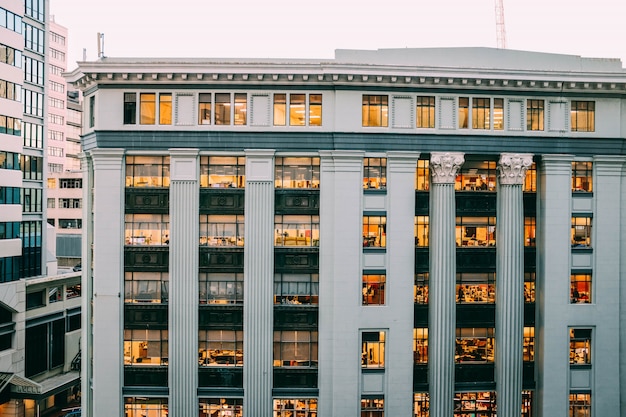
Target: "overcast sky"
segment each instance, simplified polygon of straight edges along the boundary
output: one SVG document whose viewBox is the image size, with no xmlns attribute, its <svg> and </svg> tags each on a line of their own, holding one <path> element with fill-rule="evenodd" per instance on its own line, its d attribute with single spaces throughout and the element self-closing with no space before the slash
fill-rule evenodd
<svg viewBox="0 0 626 417">
<path fill-rule="evenodd" d="M 334 49 L 412 48 L 470 46 L 497 47 L 494 0 L 308 0 L 179 0 L 167 1 L 139 0 L 50 0 L 51 13 L 57 22 L 69 29 L 69 49 L 68 70 L 75 68 L 86 47 L 88 61 L 97 59 L 97 32 L 105 33 L 104 53 L 112 57 L 170 57 L 313 58 L 323 59 L 334 58 Z M 626 62 L 626 0 L 504 0 L 507 47 L 511 49 L 580 55 L 586 57 L 621 58 L 623 67 Z"/>
</svg>

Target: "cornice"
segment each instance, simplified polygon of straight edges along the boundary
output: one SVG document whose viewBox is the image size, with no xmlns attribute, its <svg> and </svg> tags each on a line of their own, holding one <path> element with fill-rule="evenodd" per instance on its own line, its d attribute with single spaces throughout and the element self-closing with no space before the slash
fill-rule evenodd
<svg viewBox="0 0 626 417">
<path fill-rule="evenodd" d="M 156 83 L 174 85 L 178 84 L 187 86 L 196 84 L 200 86 L 211 84 L 219 86 L 233 84 L 255 86 L 279 84 L 283 85 L 332 87 L 337 86 L 352 86 L 356 88 L 397 88 L 406 87 L 432 89 L 523 91 L 536 91 L 548 93 L 615 94 L 626 94 L 626 72 L 583 72 L 475 69 L 423 67 L 329 63 L 321 62 L 290 63 L 289 61 L 269 63 L 205 62 L 116 62 L 97 61 L 80 63 L 80 67 L 66 75 L 66 79 L 76 87 L 84 91 L 98 85 L 152 85 Z"/>
</svg>

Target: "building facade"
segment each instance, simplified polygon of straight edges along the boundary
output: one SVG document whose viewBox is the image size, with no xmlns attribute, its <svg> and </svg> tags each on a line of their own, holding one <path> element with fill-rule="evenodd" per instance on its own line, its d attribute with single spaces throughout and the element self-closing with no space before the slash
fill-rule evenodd
<svg viewBox="0 0 626 417">
<path fill-rule="evenodd" d="M 0 0 L 0 416 L 37 416 L 57 411 L 76 401 L 79 389 L 80 291 L 80 273 L 57 276 L 54 233 L 47 228 L 45 204 L 46 200 L 47 120 L 57 114 L 48 110 L 48 103 L 56 103 L 48 93 L 56 88 L 50 75 L 56 67 L 47 64 L 54 49 L 48 49 L 50 32 L 49 3 L 43 0 L 9 1 Z"/>
<path fill-rule="evenodd" d="M 90 415 L 163 416 L 442 416 L 589 416 L 626 415 L 620 399 L 626 391 L 620 346 L 625 334 L 621 327 L 625 205 L 624 161 L 626 76 L 620 61 L 506 50 L 454 49 L 338 50 L 333 60 L 102 59 L 81 64 L 68 78 L 84 95 L 83 300 L 83 410 Z"/>
<path fill-rule="evenodd" d="M 82 205 L 82 175 L 78 156 L 81 150 L 80 141 L 82 111 L 79 92 L 68 90 L 66 81 L 62 75 L 67 69 L 68 32 L 66 28 L 51 20 L 48 50 L 50 59 L 49 70 L 48 124 L 47 167 L 47 197 L 46 206 L 47 221 L 54 229 L 56 236 L 56 254 L 59 271 L 70 271 L 80 263 L 81 253 Z"/>
</svg>

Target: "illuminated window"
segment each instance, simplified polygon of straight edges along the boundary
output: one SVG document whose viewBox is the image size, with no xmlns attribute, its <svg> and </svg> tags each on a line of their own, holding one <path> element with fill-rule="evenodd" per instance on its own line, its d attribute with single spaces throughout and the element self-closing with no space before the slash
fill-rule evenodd
<svg viewBox="0 0 626 417">
<path fill-rule="evenodd" d="M 247 125 L 247 93 L 234 93 L 234 125 Z"/>
<path fill-rule="evenodd" d="M 490 417 L 496 415 L 496 392 L 462 392 L 460 393 L 455 393 L 454 400 L 454 417 L 478 416 L 483 417 Z"/>
<path fill-rule="evenodd" d="M 367 127 L 388 127 L 388 95 L 362 95 L 362 126 Z"/>
<path fill-rule="evenodd" d="M 201 398 L 199 401 L 199 417 L 243 417 L 243 400 L 239 398 Z"/>
<path fill-rule="evenodd" d="M 414 328 L 413 337 L 413 346 L 414 364 L 423 364 L 428 363 L 428 328 Z"/>
<path fill-rule="evenodd" d="M 200 366 L 243 366 L 244 357 L 243 356 L 243 331 L 229 330 L 199 330 L 198 337 L 198 362 Z"/>
<path fill-rule="evenodd" d="M 456 328 L 456 338 L 455 363 L 470 362 L 481 362 L 494 363 L 494 328 Z"/>
<path fill-rule="evenodd" d="M 322 126 L 322 94 L 309 94 L 309 126 Z"/>
<path fill-rule="evenodd" d="M 199 222 L 200 241 L 199 242 L 200 246 L 244 246 L 244 215 L 207 215 L 201 214 Z"/>
<path fill-rule="evenodd" d="M 526 247 L 532 247 L 536 246 L 536 241 L 535 237 L 536 233 L 536 217 L 524 217 L 524 241 Z"/>
<path fill-rule="evenodd" d="M 136 330 L 124 329 L 124 365 L 141 365 L 162 366 L 167 365 L 168 355 L 168 330 L 155 330 L 147 329 Z"/>
<path fill-rule="evenodd" d="M 274 367 L 312 367 L 316 368 L 318 364 L 318 333 L 315 331 L 274 331 L 273 354 L 273 361 Z"/>
<path fill-rule="evenodd" d="M 429 160 L 425 159 L 421 159 L 417 161 L 416 180 L 415 189 L 421 191 L 425 191 L 429 190 Z"/>
<path fill-rule="evenodd" d="M 490 106 L 491 106 L 489 98 L 472 98 L 472 129 L 490 129 Z"/>
<path fill-rule="evenodd" d="M 168 398 L 125 397 L 124 399 L 124 415 L 127 417 L 143 417 L 147 416 L 152 417 L 168 417 Z"/>
<path fill-rule="evenodd" d="M 587 248 L 591 247 L 592 217 L 572 217 L 571 224 L 571 243 L 572 247 L 581 248 L 579 247 Z"/>
<path fill-rule="evenodd" d="M 152 245 L 167 245 L 169 242 L 169 215 L 165 214 L 125 214 L 125 246 L 136 245 L 143 246 Z"/>
<path fill-rule="evenodd" d="M 319 283 L 319 274 L 309 274 L 305 273 L 301 274 L 286 273 L 282 274 L 278 273 L 274 275 L 274 303 L 285 305 L 318 305 Z"/>
<path fill-rule="evenodd" d="M 470 248 L 475 247 L 496 246 L 496 236 L 495 229 L 496 217 L 456 217 L 456 245 Z"/>
<path fill-rule="evenodd" d="M 311 398 L 282 398 L 273 400 L 273 406 L 274 412 L 273 417 L 294 417 L 298 416 L 305 417 L 317 417 L 317 399 Z"/>
<path fill-rule="evenodd" d="M 231 93 L 215 93 L 215 125 L 231 125 Z"/>
<path fill-rule="evenodd" d="M 523 185 L 523 192 L 536 192 L 536 187 L 537 171 L 535 162 L 533 162 L 526 172 L 525 179 Z"/>
<path fill-rule="evenodd" d="M 459 97 L 458 102 L 458 125 L 459 129 L 468 129 L 469 107 L 469 97 Z"/>
<path fill-rule="evenodd" d="M 212 105 L 212 93 L 200 93 L 198 101 L 198 124 L 205 125 L 210 125 L 212 122 L 212 115 L 211 111 Z"/>
<path fill-rule="evenodd" d="M 527 130 L 532 131 L 544 131 L 544 100 L 536 100 L 528 99 L 527 102 L 526 116 L 527 118 Z"/>
<path fill-rule="evenodd" d="M 464 163 L 456 177 L 455 184 L 455 190 L 464 191 L 495 191 L 496 187 L 497 165 L 495 161 L 475 161 L 469 160 Z"/>
<path fill-rule="evenodd" d="M 592 413 L 591 404 L 591 393 L 574 393 L 569 395 L 569 417 L 591 417 Z"/>
<path fill-rule="evenodd" d="M 242 304 L 244 295 L 244 282 L 242 273 L 199 273 L 199 304 Z"/>
<path fill-rule="evenodd" d="M 305 94 L 290 94 L 289 107 L 289 122 L 290 126 L 306 126 Z"/>
<path fill-rule="evenodd" d="M 429 247 L 429 216 L 415 216 L 414 225 L 414 229 L 415 247 Z"/>
<path fill-rule="evenodd" d="M 572 164 L 572 191 L 581 192 L 592 192 L 592 162 L 574 161 Z"/>
<path fill-rule="evenodd" d="M 140 93 L 140 124 L 155 124 L 156 112 L 156 103 L 155 101 L 156 97 L 156 93 Z"/>
<path fill-rule="evenodd" d="M 170 180 L 169 164 L 170 160 L 169 156 L 126 156 L 126 187 L 168 187 Z"/>
<path fill-rule="evenodd" d="M 363 248 L 382 248 L 386 247 L 386 216 L 363 216 Z"/>
<path fill-rule="evenodd" d="M 363 185 L 363 189 L 386 189 L 386 172 L 387 158 L 364 158 Z"/>
<path fill-rule="evenodd" d="M 569 328 L 570 340 L 570 364 L 575 365 L 586 365 L 591 364 L 591 334 L 592 330 L 588 328 Z"/>
<path fill-rule="evenodd" d="M 366 306 L 369 305 L 385 305 L 385 292 L 386 276 L 377 274 L 364 274 L 362 277 L 362 305 Z"/>
<path fill-rule="evenodd" d="M 274 111 L 273 115 L 274 117 L 274 123 L 273 121 L 274 126 L 286 126 L 286 94 L 274 94 L 274 101 L 273 105 Z"/>
<path fill-rule="evenodd" d="M 124 299 L 125 303 L 167 303 L 169 296 L 169 274 L 166 272 L 125 272 L 124 287 Z"/>
<path fill-rule="evenodd" d="M 385 331 L 364 331 L 361 336 L 362 338 L 362 368 L 368 368 L 373 369 L 380 368 L 384 368 L 385 364 Z"/>
<path fill-rule="evenodd" d="M 571 274 L 570 285 L 570 295 L 571 303 L 591 303 L 592 277 L 590 273 L 586 274 Z"/>
<path fill-rule="evenodd" d="M 384 417 L 384 398 L 361 398 L 361 406 L 360 417 Z"/>
<path fill-rule="evenodd" d="M 535 282 L 536 272 L 525 272 L 524 275 L 524 303 L 535 303 Z"/>
<path fill-rule="evenodd" d="M 495 303 L 495 273 L 456 273 L 456 302 L 460 304 L 471 303 Z"/>
<path fill-rule="evenodd" d="M 428 272 L 424 273 L 416 273 L 414 276 L 414 304 L 428 304 Z"/>
<path fill-rule="evenodd" d="M 571 130 L 581 132 L 595 132 L 595 102 L 591 101 L 572 101 L 570 110 L 571 120 Z"/>
<path fill-rule="evenodd" d="M 504 99 L 500 98 L 494 98 L 493 115 L 493 130 L 504 130 Z"/>
<path fill-rule="evenodd" d="M 320 184 L 320 158 L 316 157 L 275 157 L 275 188 L 319 188 Z"/>
<path fill-rule="evenodd" d="M 524 327 L 523 344 L 523 361 L 528 362 L 534 362 L 534 327 Z"/>
<path fill-rule="evenodd" d="M 223 188 L 245 188 L 245 157 L 213 156 L 201 156 L 200 165 L 200 187 Z"/>
<path fill-rule="evenodd" d="M 315 215 L 275 215 L 275 246 L 297 246 L 314 247 L 319 246 L 319 216 Z"/>
<path fill-rule="evenodd" d="M 273 122 L 274 126 L 283 126 L 287 125 L 287 108 L 288 110 L 288 120 L 290 126 L 322 126 L 322 94 L 303 94 L 305 93 L 289 94 L 279 93 L 274 95 L 273 108 L 274 109 Z"/>
<path fill-rule="evenodd" d="M 414 393 L 414 417 L 430 417 L 429 392 L 421 392 L 419 393 Z"/>
<path fill-rule="evenodd" d="M 172 124 L 172 93 L 159 93 L 159 124 L 164 125 L 168 125 Z"/>
<path fill-rule="evenodd" d="M 416 115 L 417 113 L 416 126 L 418 128 L 435 128 L 435 97 L 427 96 L 416 96 Z"/>
</svg>

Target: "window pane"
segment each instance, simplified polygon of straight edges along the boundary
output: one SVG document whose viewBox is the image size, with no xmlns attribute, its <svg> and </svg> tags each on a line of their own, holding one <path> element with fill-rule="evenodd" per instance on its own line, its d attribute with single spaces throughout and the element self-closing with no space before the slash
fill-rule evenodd
<svg viewBox="0 0 626 417">
<path fill-rule="evenodd" d="M 140 124 L 155 124 L 155 93 L 140 93 Z"/>
</svg>

